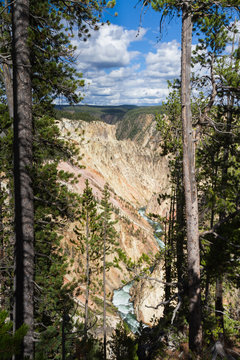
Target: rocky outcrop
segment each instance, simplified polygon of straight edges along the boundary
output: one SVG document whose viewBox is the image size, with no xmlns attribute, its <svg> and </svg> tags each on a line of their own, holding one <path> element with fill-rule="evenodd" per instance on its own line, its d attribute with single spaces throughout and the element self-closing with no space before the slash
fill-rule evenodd
<svg viewBox="0 0 240 360">
<path fill-rule="evenodd" d="M 142 279 L 131 288 L 132 299 L 134 303 L 135 312 L 138 320 L 150 326 L 154 325 L 154 322 L 163 316 L 163 312 L 164 308 L 163 305 L 160 305 L 164 299 L 164 287 L 163 283 L 164 279 L 163 265 L 160 261 L 151 274 L 146 279 Z"/>
<path fill-rule="evenodd" d="M 153 194 L 147 204 L 146 209 L 146 214 L 156 214 L 162 216 L 160 217 L 164 217 L 168 218 L 169 214 L 170 204 L 170 198 L 162 199 L 159 197 L 159 194 Z M 169 193 L 169 189 L 166 189 L 166 195 L 170 194 Z"/>
</svg>

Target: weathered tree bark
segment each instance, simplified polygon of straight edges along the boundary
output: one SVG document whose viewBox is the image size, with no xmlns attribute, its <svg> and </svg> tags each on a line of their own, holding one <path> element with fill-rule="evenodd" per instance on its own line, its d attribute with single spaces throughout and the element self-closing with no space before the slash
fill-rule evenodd
<svg viewBox="0 0 240 360">
<path fill-rule="evenodd" d="M 32 163 L 32 144 L 33 140 L 32 127 L 32 111 L 31 72 L 29 48 L 27 44 L 28 38 L 29 16 L 29 0 L 15 0 L 13 7 L 12 27 L 13 31 L 13 72 L 14 106 L 14 185 L 15 207 L 15 248 L 14 259 L 15 263 L 14 276 L 14 330 L 16 330 L 24 323 L 28 325 L 29 330 L 23 341 L 21 354 L 16 356 L 15 359 L 21 360 L 25 357 L 29 359 L 34 359 L 33 323 L 34 319 L 34 238 L 34 212 L 32 183 L 30 174 Z"/>
<path fill-rule="evenodd" d="M 108 359 L 107 358 L 107 350 L 106 331 L 106 255 L 107 231 L 106 226 L 107 228 L 106 212 L 106 208 L 104 211 L 104 233 L 103 256 L 103 294 L 104 298 L 103 305 L 103 323 L 104 343 L 103 341 L 104 349 L 104 360 Z"/>
<path fill-rule="evenodd" d="M 179 287 L 179 291 L 182 290 L 183 285 L 184 263 L 184 248 L 183 250 L 184 242 L 184 225 L 185 227 L 184 218 L 184 192 L 183 188 L 182 179 L 178 179 L 177 183 L 176 198 L 176 214 L 177 236 L 176 252 L 177 261 L 176 259 L 177 271 L 177 276 Z"/>
<path fill-rule="evenodd" d="M 166 281 L 165 288 L 165 300 L 167 301 L 170 299 L 171 295 L 171 288 L 169 284 L 172 280 L 172 259 L 174 255 L 172 251 L 173 247 L 172 241 L 174 228 L 174 212 L 175 194 L 172 195 L 169 214 L 168 225 L 168 235 L 166 231 L 166 233 L 165 240 L 166 238 L 165 245 L 165 277 Z M 164 314 L 168 316 L 169 310 L 169 303 L 167 303 L 164 308 Z"/>
<path fill-rule="evenodd" d="M 84 336 L 87 340 L 88 324 L 88 305 L 89 295 L 90 277 L 89 256 L 89 219 L 88 210 L 87 208 L 86 221 L 86 282 L 85 301 L 85 317 L 84 332 Z"/>
<path fill-rule="evenodd" d="M 182 115 L 183 137 L 183 161 L 184 183 L 186 211 L 187 238 L 188 260 L 188 273 L 189 295 L 189 348 L 197 357 L 201 354 L 202 342 L 201 311 L 200 269 L 200 255 L 199 242 L 198 219 L 198 206 L 197 189 L 195 175 L 195 154 L 192 124 L 191 101 L 191 89 L 190 85 L 191 67 L 192 26 L 192 20 L 191 9 L 188 1 L 184 1 L 182 11 L 182 47 L 181 70 L 181 95 Z"/>
</svg>

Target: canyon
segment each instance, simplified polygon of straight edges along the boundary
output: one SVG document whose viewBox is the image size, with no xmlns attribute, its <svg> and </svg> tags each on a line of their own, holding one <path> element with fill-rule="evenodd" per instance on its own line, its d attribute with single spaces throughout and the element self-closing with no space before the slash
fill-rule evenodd
<svg viewBox="0 0 240 360">
<path fill-rule="evenodd" d="M 80 175 L 78 183 L 70 185 L 72 190 L 81 194 L 85 186 L 85 182 L 87 178 L 97 200 L 100 201 L 105 183 L 109 184 L 111 194 L 110 199 L 113 209 L 113 219 L 117 221 L 115 227 L 119 235 L 119 245 L 133 261 L 137 261 L 143 253 L 153 258 L 161 251 L 155 238 L 152 226 L 139 214 L 138 210 L 144 207 L 147 213 L 152 213 L 164 217 L 168 215 L 169 207 L 169 201 L 164 199 L 160 204 L 158 200 L 159 194 L 169 194 L 169 181 L 168 158 L 161 155 L 161 135 L 156 131 L 155 114 L 140 114 L 126 124 L 119 122 L 112 124 L 101 121 L 88 122 L 80 120 L 61 119 L 58 123 L 63 137 L 67 137 L 78 146 L 82 155 L 81 164 L 84 168 L 79 168 L 68 163 L 64 162 L 60 164 L 60 168 L 71 172 L 76 175 Z M 151 326 L 152 322 L 162 316 L 164 309 L 160 306 L 157 310 L 152 308 L 162 301 L 164 289 L 158 282 L 141 279 L 131 288 L 131 293 L 137 320 Z M 119 320 L 118 312 L 112 310 L 110 302 L 114 291 L 133 279 L 134 274 L 130 273 L 124 264 L 121 264 L 121 269 L 113 268 L 107 273 L 107 291 L 109 295 L 108 328 L 114 328 Z M 69 256 L 73 258 L 73 263 L 76 256 L 71 249 L 71 241 L 75 236 L 74 229 L 75 223 L 70 223 L 66 228 L 62 246 L 69 249 Z M 164 272 L 163 267 L 163 260 L 159 259 L 150 276 L 163 281 Z M 90 301 L 90 308 L 96 313 L 100 310 L 92 294 Z M 73 265 L 70 272 L 66 277 L 66 281 L 70 281 L 75 277 Z M 83 308 L 84 304 L 84 291 L 76 299 Z M 100 292 L 97 297 L 103 298 Z"/>
</svg>

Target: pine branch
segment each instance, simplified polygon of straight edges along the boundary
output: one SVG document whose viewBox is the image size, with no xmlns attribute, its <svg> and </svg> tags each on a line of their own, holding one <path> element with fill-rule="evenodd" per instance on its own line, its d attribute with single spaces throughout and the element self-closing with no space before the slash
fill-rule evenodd
<svg viewBox="0 0 240 360">
<path fill-rule="evenodd" d="M 203 232 L 199 233 L 199 237 L 206 237 L 204 236 L 212 234 L 216 237 L 222 237 L 216 232 L 219 228 L 219 227 L 230 220 L 234 219 L 240 213 L 240 209 L 237 209 L 236 211 L 224 218 L 218 221 L 213 227 L 213 228 Z"/>
</svg>

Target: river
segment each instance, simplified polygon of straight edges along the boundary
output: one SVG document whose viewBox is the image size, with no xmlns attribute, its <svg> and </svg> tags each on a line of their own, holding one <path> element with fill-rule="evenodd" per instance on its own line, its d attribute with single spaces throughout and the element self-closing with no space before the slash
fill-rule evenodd
<svg viewBox="0 0 240 360">
<path fill-rule="evenodd" d="M 131 297 L 129 293 L 132 286 L 134 282 L 130 282 L 121 288 L 114 291 L 112 302 L 115 307 L 117 308 L 121 318 L 126 322 L 133 333 L 137 333 L 140 325 L 135 316 L 133 302 L 130 301 Z M 146 208 L 141 208 L 138 212 L 142 217 L 148 221 L 150 225 L 154 228 L 154 236 L 159 245 L 160 248 L 164 248 L 164 244 L 159 237 L 162 232 L 161 225 L 157 222 L 152 220 L 146 216 L 145 212 Z"/>
</svg>

